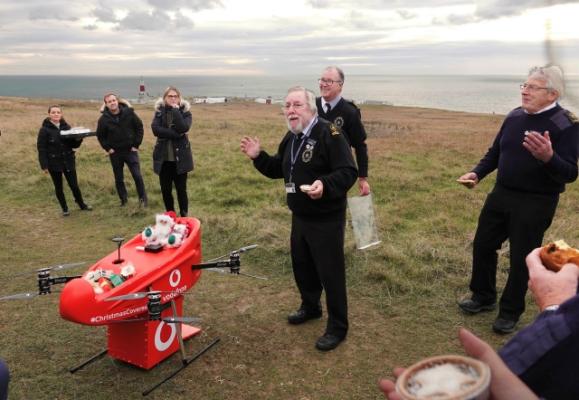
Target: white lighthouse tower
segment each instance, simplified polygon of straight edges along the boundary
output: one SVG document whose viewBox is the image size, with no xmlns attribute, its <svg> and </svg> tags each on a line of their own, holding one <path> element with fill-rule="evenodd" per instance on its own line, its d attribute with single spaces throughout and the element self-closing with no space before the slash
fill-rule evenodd
<svg viewBox="0 0 579 400">
<path fill-rule="evenodd" d="M 142 104 L 144 101 L 146 92 L 145 85 L 143 78 L 142 76 L 140 79 L 138 97 L 138 103 Z"/>
</svg>

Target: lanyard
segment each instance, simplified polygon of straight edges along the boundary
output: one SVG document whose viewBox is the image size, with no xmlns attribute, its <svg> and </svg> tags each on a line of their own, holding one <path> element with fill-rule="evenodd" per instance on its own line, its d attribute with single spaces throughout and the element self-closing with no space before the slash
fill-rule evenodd
<svg viewBox="0 0 579 400">
<path fill-rule="evenodd" d="M 304 133 L 301 139 L 299 139 L 300 143 L 298 147 L 297 151 L 294 156 L 294 150 L 296 138 L 297 135 L 294 135 L 291 146 L 290 153 L 290 167 L 289 182 L 292 182 L 292 178 L 294 166 L 304 142 L 307 136 Z"/>
</svg>

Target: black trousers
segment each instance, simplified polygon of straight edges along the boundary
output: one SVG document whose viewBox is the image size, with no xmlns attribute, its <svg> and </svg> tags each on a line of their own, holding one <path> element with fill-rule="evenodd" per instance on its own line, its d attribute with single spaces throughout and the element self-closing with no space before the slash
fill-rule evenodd
<svg viewBox="0 0 579 400">
<path fill-rule="evenodd" d="M 510 245 L 510 266 L 508 278 L 499 303 L 499 317 L 517 321 L 525 309 L 525 298 L 528 282 L 528 271 L 525 260 L 526 256 L 535 248 L 540 246 L 545 232 L 551 224 L 559 199 L 559 195 L 545 195 L 524 193 L 507 189 L 497 185 L 487 197 L 481 212 L 473 246 L 473 268 L 470 288 L 473 293 L 473 299 L 485 303 L 494 303 L 497 297 L 496 282 L 496 276 L 498 257 L 497 252 L 508 237 Z"/>
<path fill-rule="evenodd" d="M 326 332 L 344 338 L 348 332 L 347 300 L 344 253 L 345 210 L 338 219 L 329 221 L 313 221 L 303 217 L 292 215 L 291 248 L 292 264 L 295 280 L 301 296 L 303 309 L 318 311 L 322 290 L 325 290 L 328 318 Z"/>
<path fill-rule="evenodd" d="M 172 188 L 174 183 L 181 216 L 187 216 L 188 212 L 187 178 L 187 173 L 177 174 L 176 166 L 176 162 L 164 161 L 159 174 L 159 180 L 163 199 L 166 211 L 175 211 L 174 205 L 174 201 L 172 193 Z"/>
<path fill-rule="evenodd" d="M 66 200 L 63 189 L 63 181 L 62 176 L 64 175 L 67 182 L 73 194 L 73 196 L 77 204 L 81 207 L 85 204 L 84 203 L 80 189 L 79 189 L 77 177 L 75 168 L 71 170 L 57 171 L 49 170 L 49 172 L 53 182 L 55 190 L 55 194 L 61 207 L 63 211 L 68 211 L 68 208 Z"/>
<path fill-rule="evenodd" d="M 110 159 L 114 175 L 116 190 L 121 201 L 126 201 L 128 197 L 127 190 L 124 181 L 124 165 L 126 164 L 134 180 L 139 198 L 140 199 L 147 200 L 143 179 L 141 174 L 138 153 L 133 151 L 129 151 L 127 152 L 116 152 L 110 155 Z"/>
</svg>

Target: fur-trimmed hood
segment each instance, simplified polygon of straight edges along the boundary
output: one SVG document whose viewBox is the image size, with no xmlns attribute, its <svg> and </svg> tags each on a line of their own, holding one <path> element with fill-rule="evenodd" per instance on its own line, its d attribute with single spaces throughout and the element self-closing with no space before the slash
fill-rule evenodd
<svg viewBox="0 0 579 400">
<path fill-rule="evenodd" d="M 46 117 L 43 121 L 42 126 L 43 128 L 52 129 L 63 130 L 67 130 L 71 129 L 70 125 L 66 122 L 64 118 L 61 118 L 60 122 L 58 127 L 52 123 L 52 122 L 49 117 Z"/>
<path fill-rule="evenodd" d="M 180 104 L 180 110 L 184 112 L 187 112 L 191 110 L 191 106 L 190 102 L 184 99 L 181 99 Z M 164 107 L 164 101 L 162 97 L 157 100 L 156 101 L 154 105 L 154 110 L 157 112 L 161 110 L 161 107 Z"/>
<path fill-rule="evenodd" d="M 122 98 L 118 98 L 119 108 L 123 105 L 128 108 L 132 108 L 132 106 L 128 100 Z M 106 108 L 106 104 L 103 100 L 103 102 L 100 108 L 100 112 L 103 113 L 107 107 Z"/>
</svg>

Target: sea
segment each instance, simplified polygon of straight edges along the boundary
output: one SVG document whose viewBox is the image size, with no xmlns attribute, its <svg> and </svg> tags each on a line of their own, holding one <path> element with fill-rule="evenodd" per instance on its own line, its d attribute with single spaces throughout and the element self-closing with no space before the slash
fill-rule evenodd
<svg viewBox="0 0 579 400">
<path fill-rule="evenodd" d="M 142 82 L 145 86 L 145 101 L 151 101 L 159 97 L 168 85 L 176 86 L 186 98 L 233 98 L 282 100 L 290 86 L 300 85 L 318 92 L 317 77 L 296 75 L 272 76 L 140 76 L 12 76 L 0 75 L 0 96 L 17 97 L 73 99 L 101 101 L 104 93 L 113 92 L 133 101 L 139 98 L 139 87 Z M 398 75 L 394 76 L 376 75 L 351 75 L 346 77 L 343 96 L 361 104 L 386 104 L 396 106 L 410 106 L 470 112 L 505 114 L 520 104 L 519 84 L 524 81 L 524 77 L 509 75 L 470 75 L 452 76 Z M 579 109 L 579 75 L 566 80 L 569 97 L 562 101 L 562 105 L 577 113 Z"/>
</svg>

